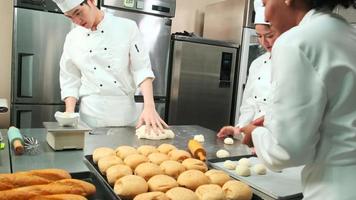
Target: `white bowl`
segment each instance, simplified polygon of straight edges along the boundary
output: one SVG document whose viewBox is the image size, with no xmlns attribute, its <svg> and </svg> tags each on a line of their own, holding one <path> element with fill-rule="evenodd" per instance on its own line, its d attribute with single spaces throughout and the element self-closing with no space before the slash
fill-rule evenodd
<svg viewBox="0 0 356 200">
<path fill-rule="evenodd" d="M 55 114 L 55 118 L 59 124 L 61 126 L 74 127 L 78 125 L 79 117 L 79 113 L 73 113 L 61 112 L 57 111 Z"/>
</svg>

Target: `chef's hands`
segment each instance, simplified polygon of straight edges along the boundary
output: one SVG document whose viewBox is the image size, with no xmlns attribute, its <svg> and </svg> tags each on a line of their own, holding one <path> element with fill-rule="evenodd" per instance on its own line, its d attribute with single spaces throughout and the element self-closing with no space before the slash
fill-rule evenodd
<svg viewBox="0 0 356 200">
<path fill-rule="evenodd" d="M 248 145 L 249 147 L 253 147 L 254 146 L 253 144 L 252 137 L 252 133 L 257 127 L 262 126 L 263 126 L 264 120 L 264 116 L 261 117 L 256 119 L 249 124 L 244 127 L 243 127 L 239 130 L 244 133 L 244 137 L 242 141 L 242 143 Z"/>
<path fill-rule="evenodd" d="M 220 129 L 217 135 L 217 137 L 222 138 L 224 138 L 228 136 L 234 136 L 240 134 L 240 128 L 238 127 L 228 126 L 224 126 L 224 127 Z"/>
<path fill-rule="evenodd" d="M 145 106 L 142 113 L 141 114 L 137 125 L 136 128 L 138 128 L 145 124 L 146 126 L 146 131 L 147 133 L 151 133 L 151 131 L 149 130 L 153 129 L 153 132 L 157 134 L 158 135 L 162 133 L 165 128 L 168 128 L 168 126 L 161 118 L 155 109 L 154 105 L 152 106 Z"/>
</svg>

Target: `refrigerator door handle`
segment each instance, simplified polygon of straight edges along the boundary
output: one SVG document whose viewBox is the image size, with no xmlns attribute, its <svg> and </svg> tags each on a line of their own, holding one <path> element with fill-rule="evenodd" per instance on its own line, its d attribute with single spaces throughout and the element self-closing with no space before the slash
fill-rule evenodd
<svg viewBox="0 0 356 200">
<path fill-rule="evenodd" d="M 19 53 L 18 56 L 19 61 L 17 78 L 18 82 L 17 91 L 17 96 L 20 97 L 29 98 L 33 98 L 33 85 L 34 59 L 34 54 L 24 53 Z"/>
<path fill-rule="evenodd" d="M 231 75 L 233 59 L 233 54 L 229 52 L 222 52 L 221 61 L 220 71 L 219 88 L 230 88 L 231 84 Z"/>
</svg>

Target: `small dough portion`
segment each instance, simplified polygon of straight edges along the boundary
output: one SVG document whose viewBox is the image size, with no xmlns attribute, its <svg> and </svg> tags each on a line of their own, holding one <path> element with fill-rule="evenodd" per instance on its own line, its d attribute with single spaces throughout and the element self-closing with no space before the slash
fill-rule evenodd
<svg viewBox="0 0 356 200">
<path fill-rule="evenodd" d="M 186 159 L 182 162 L 182 163 L 185 168 L 189 170 L 194 169 L 204 172 L 206 172 L 208 169 L 207 165 L 202 161 L 197 159 L 192 158 L 188 158 Z"/>
<path fill-rule="evenodd" d="M 157 148 L 155 146 L 149 145 L 143 145 L 137 148 L 138 153 L 144 155 L 144 156 L 148 156 L 149 154 L 158 152 Z"/>
<path fill-rule="evenodd" d="M 207 185 L 202 185 L 197 188 L 195 192 L 199 198 L 201 200 L 225 200 L 225 196 L 223 191 L 221 187 L 219 185 L 213 184 L 205 184 Z"/>
<path fill-rule="evenodd" d="M 161 144 L 160 146 L 158 146 L 157 150 L 162 153 L 168 154 L 170 151 L 177 149 L 174 145 L 165 143 Z"/>
<path fill-rule="evenodd" d="M 265 175 L 267 173 L 267 169 L 265 165 L 261 164 L 257 164 L 253 166 L 253 170 L 256 174 L 261 175 Z"/>
<path fill-rule="evenodd" d="M 234 144 L 234 140 L 232 138 L 228 137 L 224 139 L 224 143 L 228 145 L 230 145 Z"/>
<path fill-rule="evenodd" d="M 103 175 L 106 175 L 106 172 L 109 167 L 119 164 L 123 164 L 123 162 L 120 158 L 115 155 L 111 155 L 113 156 L 108 156 L 101 158 L 98 162 L 98 167 L 100 171 Z"/>
<path fill-rule="evenodd" d="M 182 172 L 186 171 L 186 169 L 183 164 L 177 161 L 169 160 L 165 160 L 167 161 L 162 162 L 160 166 L 160 167 L 166 175 L 170 176 L 176 179 Z"/>
<path fill-rule="evenodd" d="M 252 166 L 251 165 L 251 163 L 249 159 L 247 158 L 241 158 L 238 162 L 239 165 L 244 165 L 248 167 Z"/>
<path fill-rule="evenodd" d="M 212 169 L 208 171 L 204 174 L 207 175 L 209 177 L 212 184 L 216 184 L 222 187 L 227 181 L 231 180 L 230 176 L 223 171 L 219 170 Z"/>
<path fill-rule="evenodd" d="M 143 177 L 146 181 L 150 179 L 152 177 L 156 175 L 163 174 L 164 174 L 160 167 L 157 165 L 153 163 L 145 162 L 147 163 L 142 163 L 136 167 L 136 169 L 134 171 L 135 175 L 137 175 Z"/>
<path fill-rule="evenodd" d="M 146 162 L 148 162 L 148 158 L 140 154 L 132 154 L 128 156 L 124 159 L 124 163 L 132 169 L 134 170 L 139 164 Z"/>
<path fill-rule="evenodd" d="M 134 154 L 138 154 L 137 150 L 133 147 L 129 146 L 120 146 L 114 151 L 116 151 L 116 155 L 119 157 L 124 160 L 127 156 Z"/>
<path fill-rule="evenodd" d="M 166 192 L 167 197 L 168 197 L 172 200 L 199 200 L 198 196 L 191 190 L 188 189 L 183 187 L 176 187 L 171 189 Z"/>
<path fill-rule="evenodd" d="M 227 151 L 223 149 L 221 149 L 216 152 L 216 156 L 219 158 L 223 158 L 231 156 L 229 155 L 231 154 Z"/>
<path fill-rule="evenodd" d="M 127 175 L 117 180 L 114 186 L 114 190 L 115 194 L 122 196 L 125 198 L 134 198 L 136 195 L 147 192 L 148 190 L 148 185 L 146 181 L 142 177 L 133 175 Z"/>
<path fill-rule="evenodd" d="M 152 177 L 148 180 L 149 191 L 156 191 L 165 192 L 172 188 L 177 187 L 178 187 L 178 185 L 177 181 L 173 178 L 169 176 L 165 175 L 156 175 Z"/>
<path fill-rule="evenodd" d="M 248 185 L 239 181 L 235 180 L 230 180 L 223 185 L 222 189 L 224 193 L 227 200 L 251 200 L 253 195 L 252 190 Z"/>
<path fill-rule="evenodd" d="M 204 143 L 205 140 L 204 135 L 200 134 L 201 135 L 194 135 L 194 138 L 193 139 L 201 143 Z"/>
<path fill-rule="evenodd" d="M 129 166 L 121 164 L 117 164 L 117 165 L 112 166 L 107 169 L 106 174 L 107 179 L 109 183 L 109 184 L 113 186 L 116 181 L 117 180 L 127 175 L 132 175 L 133 173 L 132 169 Z"/>
<path fill-rule="evenodd" d="M 136 135 L 138 138 L 139 139 L 159 140 L 165 139 L 169 139 L 174 138 L 175 135 L 173 131 L 168 129 L 164 129 L 163 132 L 164 133 L 156 134 L 153 129 L 149 129 L 151 130 L 148 132 L 146 130 L 146 126 L 144 125 L 142 126 L 136 130 Z"/>
<path fill-rule="evenodd" d="M 210 180 L 208 176 L 207 176 L 202 172 L 198 170 L 188 170 L 180 174 L 177 180 L 178 184 L 181 186 L 185 187 L 194 191 L 197 188 L 201 185 L 208 184 L 210 183 Z"/>
<path fill-rule="evenodd" d="M 95 149 L 92 156 L 93 158 L 94 163 L 97 164 L 97 163 L 99 160 L 99 159 L 104 157 L 109 156 L 115 155 L 115 151 L 111 148 L 105 147 L 100 147 Z"/>
<path fill-rule="evenodd" d="M 175 150 L 170 151 L 168 155 L 169 155 L 171 159 L 176 161 L 181 162 L 186 159 L 189 158 L 191 158 L 191 154 L 189 152 L 182 150 L 177 149 Z"/>
<path fill-rule="evenodd" d="M 146 192 L 148 193 L 143 193 L 136 196 L 133 200 L 171 200 L 164 194 L 166 193 L 160 192 Z"/>
<path fill-rule="evenodd" d="M 230 170 L 234 170 L 236 167 L 236 163 L 230 160 L 226 160 L 224 163 L 224 167 Z"/>
<path fill-rule="evenodd" d="M 236 173 L 240 176 L 246 176 L 244 177 L 249 176 L 251 175 L 251 171 L 250 171 L 249 167 L 248 167 L 245 165 L 237 165 L 236 170 L 235 168 Z"/>
<path fill-rule="evenodd" d="M 149 155 L 148 158 L 149 161 L 158 165 L 159 165 L 164 161 L 169 160 L 170 158 L 167 154 L 161 153 L 153 153 Z"/>
</svg>

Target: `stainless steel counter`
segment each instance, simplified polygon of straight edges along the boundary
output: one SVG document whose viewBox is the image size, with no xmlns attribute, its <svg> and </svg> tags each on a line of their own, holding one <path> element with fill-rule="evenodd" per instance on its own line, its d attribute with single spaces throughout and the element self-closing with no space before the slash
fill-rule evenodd
<svg viewBox="0 0 356 200">
<path fill-rule="evenodd" d="M 2 134 L 3 140 L 3 141 L 5 144 L 5 148 L 2 150 L 0 150 L 0 173 L 10 173 L 11 171 L 10 161 L 8 144 L 7 131 L 8 130 L 3 129 L 1 131 L 0 129 L 0 134 Z"/>
</svg>

